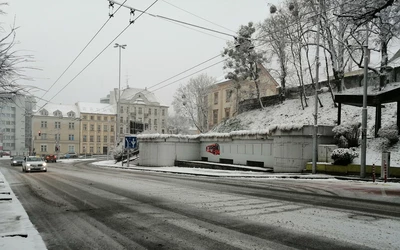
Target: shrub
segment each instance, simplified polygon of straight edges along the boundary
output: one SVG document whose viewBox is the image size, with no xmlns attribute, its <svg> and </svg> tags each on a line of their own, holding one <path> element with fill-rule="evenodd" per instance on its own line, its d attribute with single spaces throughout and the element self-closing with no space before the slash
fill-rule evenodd
<svg viewBox="0 0 400 250">
<path fill-rule="evenodd" d="M 388 140 L 390 146 L 391 146 L 399 141 L 399 139 L 398 130 L 393 128 L 380 128 L 378 132 L 378 136 L 387 140 Z"/>
<path fill-rule="evenodd" d="M 358 157 L 359 153 L 353 150 L 355 149 L 349 148 L 337 148 L 339 149 L 334 149 L 331 154 L 331 158 L 334 160 L 334 164 L 339 165 L 347 165 L 353 162 L 354 158 Z"/>
<path fill-rule="evenodd" d="M 337 141 L 339 148 L 358 147 L 359 145 L 360 128 L 361 124 L 362 123 L 358 122 L 356 123 L 344 124 L 333 127 L 334 139 Z"/>
</svg>

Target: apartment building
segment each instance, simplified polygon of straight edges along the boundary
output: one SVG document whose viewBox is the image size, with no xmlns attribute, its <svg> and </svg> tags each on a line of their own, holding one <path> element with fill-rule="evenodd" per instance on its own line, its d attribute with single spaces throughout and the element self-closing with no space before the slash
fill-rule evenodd
<svg viewBox="0 0 400 250">
<path fill-rule="evenodd" d="M 223 121 L 236 115 L 239 107 L 239 102 L 243 100 L 257 98 L 255 85 L 253 80 L 247 80 L 237 83 L 232 80 L 224 80 L 211 86 L 207 95 L 204 100 L 208 107 L 208 121 L 202 121 L 204 122 L 208 122 L 208 128 L 210 129 Z M 259 64 L 258 66 L 259 74 L 259 81 L 260 97 L 275 95 L 279 94 L 280 86 L 263 65 Z"/>
<path fill-rule="evenodd" d="M 81 154 L 108 154 L 116 139 L 116 113 L 113 105 L 102 103 L 97 103 L 77 102 L 76 106 L 80 114 L 80 126 L 79 133 L 80 143 L 78 153 Z"/>
<path fill-rule="evenodd" d="M 119 132 L 121 135 L 133 133 L 136 131 L 147 133 L 161 133 L 159 134 L 167 133 L 167 128 L 168 106 L 160 104 L 154 94 L 146 89 L 131 88 L 129 86 L 121 91 L 120 104 L 120 125 Z M 101 98 L 101 102 L 106 103 L 107 101 L 111 104 L 116 106 L 118 98 L 118 90 L 116 87 L 107 97 Z M 132 128 L 130 124 L 139 124 L 143 125 L 143 129 Z"/>
<path fill-rule="evenodd" d="M 0 151 L 10 151 L 12 155 L 22 155 L 26 154 L 30 151 L 32 138 L 31 129 L 32 115 L 31 117 L 32 111 L 36 105 L 36 101 L 34 97 L 20 94 L 1 93 L 0 116 Z"/>
<path fill-rule="evenodd" d="M 33 136 L 32 140 L 33 148 L 31 154 L 37 155 L 56 154 L 76 153 L 79 149 L 80 137 L 79 129 L 80 119 L 80 115 L 79 111 L 75 105 L 52 104 L 48 103 L 44 107 L 34 111 L 32 118 L 32 130 Z"/>
</svg>

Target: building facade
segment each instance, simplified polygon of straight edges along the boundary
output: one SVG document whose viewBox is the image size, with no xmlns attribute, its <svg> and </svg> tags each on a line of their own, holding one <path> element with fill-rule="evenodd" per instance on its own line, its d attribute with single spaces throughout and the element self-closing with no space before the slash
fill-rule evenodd
<svg viewBox="0 0 400 250">
<path fill-rule="evenodd" d="M 101 103 L 93 103 L 79 102 L 75 104 L 80 114 L 79 137 L 80 141 L 78 153 L 81 154 L 109 154 L 110 150 L 114 145 L 116 140 L 116 113 L 113 105 Z"/>
<path fill-rule="evenodd" d="M 239 102 L 248 99 L 257 98 L 256 88 L 253 80 L 247 80 L 237 83 L 232 80 L 225 80 L 214 85 L 209 88 L 208 94 L 205 98 L 204 102 L 207 103 L 208 111 L 208 120 L 203 122 L 208 122 L 208 128 L 210 129 L 225 120 L 237 115 L 239 107 Z M 259 83 L 260 97 L 275 95 L 279 94 L 280 90 L 280 86 L 267 70 L 261 64 L 258 66 L 259 74 Z"/>
<path fill-rule="evenodd" d="M 80 140 L 79 126 L 80 122 L 80 116 L 79 111 L 75 105 L 66 105 L 50 104 L 48 103 L 41 109 L 34 111 L 32 118 L 32 130 L 33 136 L 32 141 L 33 147 L 30 154 L 35 155 L 58 154 L 74 153 L 78 152 Z"/>
<path fill-rule="evenodd" d="M 118 131 L 120 135 L 146 132 L 144 133 L 161 133 L 159 134 L 168 133 L 167 128 L 168 106 L 159 104 L 154 94 L 146 89 L 128 88 L 121 90 L 120 103 L 120 118 L 119 122 L 120 126 Z M 118 96 L 118 89 L 114 89 L 106 98 L 101 98 L 101 102 L 105 102 L 109 99 L 109 104 L 117 106 Z"/>
<path fill-rule="evenodd" d="M 0 151 L 10 151 L 12 155 L 22 155 L 27 154 L 32 146 L 31 143 L 32 134 L 31 133 L 32 111 L 36 104 L 35 97 L 31 96 L 16 94 L 1 93 L 0 108 Z"/>
</svg>

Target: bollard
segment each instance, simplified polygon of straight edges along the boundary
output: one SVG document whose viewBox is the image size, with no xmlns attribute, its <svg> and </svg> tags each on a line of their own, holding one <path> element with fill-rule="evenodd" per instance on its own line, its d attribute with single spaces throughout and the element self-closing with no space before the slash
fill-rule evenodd
<svg viewBox="0 0 400 250">
<path fill-rule="evenodd" d="M 387 168 L 386 161 L 384 161 L 384 183 L 388 182 L 387 181 Z"/>
<path fill-rule="evenodd" d="M 373 182 L 375 183 L 376 178 L 375 171 L 375 164 L 373 164 L 372 169 L 372 174 Z"/>
</svg>

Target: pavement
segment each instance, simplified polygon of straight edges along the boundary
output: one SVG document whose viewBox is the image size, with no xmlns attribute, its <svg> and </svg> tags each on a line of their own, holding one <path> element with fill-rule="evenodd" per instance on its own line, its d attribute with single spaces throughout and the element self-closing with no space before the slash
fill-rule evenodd
<svg viewBox="0 0 400 250">
<path fill-rule="evenodd" d="M 12 249 L 36 250 L 47 249 L 39 233 L 30 220 L 22 205 L 11 189 L 9 184 L 2 173 L 0 168 L 0 248 L 5 250 Z M 129 167 L 120 163 L 115 164 L 113 160 L 109 161 L 104 161 L 94 162 L 91 164 L 101 167 L 115 168 L 140 171 L 146 171 L 189 175 L 211 177 L 240 178 L 265 178 L 298 179 L 333 179 L 363 181 L 373 181 L 369 178 L 362 179 L 356 176 L 336 176 L 324 174 L 298 173 L 279 173 L 244 171 L 223 170 L 177 167 L 173 166 L 169 167 L 143 167 L 134 165 Z M 68 164 L 80 160 L 59 160 L 59 162 Z M 9 160 L 9 158 L 0 158 L 0 160 Z M 379 183 L 383 180 L 377 180 Z M 388 181 L 394 181 L 389 179 Z"/>
</svg>

